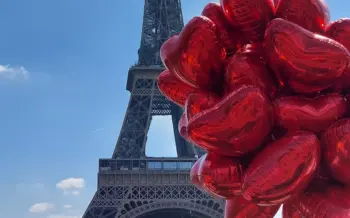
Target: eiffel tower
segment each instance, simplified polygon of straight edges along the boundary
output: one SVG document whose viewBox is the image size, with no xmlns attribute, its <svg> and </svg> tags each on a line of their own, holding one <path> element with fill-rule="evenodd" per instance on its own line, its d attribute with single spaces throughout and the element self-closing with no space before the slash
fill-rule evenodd
<svg viewBox="0 0 350 218">
<path fill-rule="evenodd" d="M 166 99 L 160 92 L 157 85 L 157 77 L 164 69 L 160 59 L 159 52 L 161 45 L 171 36 L 180 32 L 183 27 L 183 20 L 180 0 L 145 0 L 141 44 L 138 53 L 138 63 L 130 68 L 126 87 L 131 94 L 129 103 L 121 131 L 112 158 L 99 160 L 98 184 L 97 191 L 82 218 L 199 218 L 223 218 L 224 201 L 213 199 L 192 185 L 188 175 L 193 164 L 204 152 L 185 141 L 178 133 L 178 123 L 183 110 L 179 107 Z M 153 116 L 163 116 L 171 114 L 173 125 L 177 154 L 178 158 L 153 158 L 145 156 L 145 149 L 149 127 Z M 160 141 L 158 146 L 169 146 Z"/>
</svg>

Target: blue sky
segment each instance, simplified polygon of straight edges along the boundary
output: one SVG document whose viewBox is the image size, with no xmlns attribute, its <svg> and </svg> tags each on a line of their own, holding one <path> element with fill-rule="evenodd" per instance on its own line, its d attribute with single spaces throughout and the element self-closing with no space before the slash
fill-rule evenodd
<svg viewBox="0 0 350 218">
<path fill-rule="evenodd" d="M 102 1 L 82 0 L 33 0 L 29 1 L 19 0 L 2 0 L 0 10 L 0 105 L 0 218 L 77 218 L 82 215 L 96 190 L 98 158 L 109 158 L 112 154 L 122 123 L 130 94 L 125 89 L 128 68 L 136 62 L 140 42 L 143 8 L 143 0 L 106 0 Z M 151 127 L 147 151 L 150 156 L 174 156 L 175 151 L 171 126 L 168 117 L 155 119 Z M 209 0 L 183 0 L 182 4 L 185 23 L 193 16 L 198 15 Z M 346 16 L 348 7 L 345 0 L 328 0 L 333 20 Z M 157 146 L 157 141 L 163 141 L 162 146 Z"/>
</svg>

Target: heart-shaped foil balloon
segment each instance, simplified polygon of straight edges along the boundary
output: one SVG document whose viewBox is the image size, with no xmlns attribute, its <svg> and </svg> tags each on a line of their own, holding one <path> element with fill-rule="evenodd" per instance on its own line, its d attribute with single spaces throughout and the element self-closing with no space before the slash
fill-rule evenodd
<svg viewBox="0 0 350 218">
<path fill-rule="evenodd" d="M 188 96 L 185 107 L 187 116 L 187 120 L 189 120 L 197 114 L 203 111 L 212 107 L 219 102 L 219 98 L 216 96 L 210 93 L 200 92 L 196 93 L 193 93 Z"/>
<path fill-rule="evenodd" d="M 278 6 L 276 10 L 276 18 L 281 18 L 292 22 L 310 31 L 317 33 L 323 33 L 325 30 L 330 20 L 329 10 L 327 5 L 325 4 L 324 0 L 279 0 Z"/>
<path fill-rule="evenodd" d="M 218 3 L 210 2 L 212 3 L 207 4 L 205 8 L 203 9 L 202 14 L 203 16 L 207 17 L 211 20 L 216 24 L 218 30 L 218 34 L 224 47 L 226 48 L 227 53 L 231 54 L 235 52 L 240 46 L 241 42 L 240 41 L 242 40 L 240 34 L 236 33 L 233 33 L 225 17 L 225 15 L 220 4 Z"/>
<path fill-rule="evenodd" d="M 322 136 L 322 140 L 321 140 L 323 147 L 323 152 L 326 163 L 331 172 L 332 176 L 337 180 L 347 185 L 350 185 L 350 173 L 346 173 L 350 170 L 350 119 L 343 119 L 334 123 L 326 130 Z"/>
<path fill-rule="evenodd" d="M 350 61 L 349 64 L 346 70 L 345 71 L 337 80 L 333 85 L 334 90 L 338 92 L 349 92 L 350 88 Z"/>
<path fill-rule="evenodd" d="M 309 186 L 305 189 L 303 193 L 289 200 L 283 204 L 282 214 L 283 218 L 304 218 L 302 211 L 307 210 L 306 208 L 300 208 L 299 199 L 305 199 L 306 196 L 309 196 L 315 194 L 315 193 L 322 194 L 327 190 L 329 185 L 330 185 L 329 181 L 314 179 Z"/>
<path fill-rule="evenodd" d="M 323 218 L 341 218 L 350 217 L 350 200 L 348 196 L 350 195 L 350 189 L 339 185 L 331 184 L 326 185 L 322 186 L 322 191 L 320 188 L 314 189 L 309 188 L 301 195 L 291 201 L 286 203 L 283 207 L 283 218 Z M 321 187 L 321 184 L 314 184 L 312 185 Z"/>
<path fill-rule="evenodd" d="M 332 83 L 336 81 L 345 71 L 349 63 L 349 53 L 346 48 L 339 43 L 331 39 L 313 33 L 293 23 L 278 18 L 270 22 L 265 35 L 265 49 L 269 64 L 274 71 L 279 80 L 281 85 L 290 86 L 295 92 L 304 94 L 311 93 L 315 93 L 326 89 L 332 86 Z"/>
<path fill-rule="evenodd" d="M 235 89 L 239 85 L 253 85 L 259 87 L 268 95 L 273 96 L 276 91 L 276 87 L 272 78 L 266 66 L 266 63 L 264 59 L 262 50 L 260 46 L 246 45 L 244 48 L 236 52 L 236 53 L 229 61 L 227 68 L 226 67 L 225 79 L 227 91 L 230 92 Z"/>
<path fill-rule="evenodd" d="M 316 135 L 308 132 L 295 132 L 287 135 L 266 146 L 263 150 L 256 155 L 245 172 L 243 181 L 242 192 L 245 198 L 259 205 L 265 206 L 282 204 L 289 199 L 302 192 L 313 178 L 320 160 L 320 145 Z"/>
<path fill-rule="evenodd" d="M 208 192 L 225 199 L 230 199 L 236 196 L 241 194 L 241 190 L 243 170 L 241 163 L 234 159 L 229 157 L 225 157 L 219 156 L 214 153 L 209 152 L 206 156 L 201 163 L 199 171 L 200 182 Z"/>
<path fill-rule="evenodd" d="M 326 36 L 335 40 L 340 43 L 346 47 L 349 52 L 350 50 L 350 19 L 348 18 L 343 18 L 345 19 L 340 19 L 330 24 L 326 30 Z M 336 85 L 336 89 L 340 90 L 345 89 L 349 89 L 350 87 L 350 67 L 348 67 L 344 74 L 339 78 L 339 80 Z"/>
<path fill-rule="evenodd" d="M 196 92 L 199 90 L 195 88 L 186 84 L 181 81 L 174 75 L 168 70 L 163 71 L 158 77 L 158 86 L 160 91 L 169 99 L 180 106 L 184 107 L 186 102 L 187 96 L 191 93 Z"/>
<path fill-rule="evenodd" d="M 249 152 L 253 151 L 260 146 L 270 131 L 273 123 L 273 117 L 271 104 L 267 97 L 262 93 L 260 89 L 252 86 L 241 86 L 225 97 L 214 106 L 195 115 L 188 122 L 188 134 L 192 142 L 205 149 L 225 156 L 241 156 Z"/>
<path fill-rule="evenodd" d="M 198 189 L 203 190 L 203 185 L 200 181 L 200 176 L 199 171 L 204 159 L 205 159 L 207 154 L 205 154 L 195 162 L 195 163 L 192 167 L 190 173 L 190 177 L 191 181 Z"/>
<path fill-rule="evenodd" d="M 328 95 L 320 96 L 314 99 L 311 99 L 300 96 L 296 96 L 284 97 L 279 99 L 274 102 L 275 120 L 276 125 L 281 127 L 290 131 L 303 130 L 312 132 L 317 133 L 326 129 L 331 124 L 344 116 L 347 110 L 347 101 L 342 95 L 338 94 L 330 94 Z"/>
<path fill-rule="evenodd" d="M 201 16 L 192 18 L 179 35 L 171 37 L 162 46 L 160 52 L 161 58 L 165 66 L 180 79 L 184 82 L 194 87 L 199 87 L 208 90 L 214 89 L 217 84 L 220 83 L 223 77 L 222 67 L 226 54 L 225 50 L 217 34 L 218 30 L 214 22 L 208 18 L 203 16 Z"/>
<path fill-rule="evenodd" d="M 236 198 L 232 199 L 226 200 L 225 211 L 225 218 L 273 218 L 276 214 L 280 207 L 280 205 L 276 206 L 265 207 L 259 206 L 249 201 L 248 201 L 241 196 L 237 196 Z"/>
<path fill-rule="evenodd" d="M 256 0 L 252 1 L 242 0 L 221 0 L 221 4 L 227 19 L 231 25 L 233 29 L 238 29 L 242 32 L 244 36 L 247 41 L 255 42 L 259 42 L 263 41 L 264 33 L 267 25 L 270 20 L 273 19 L 275 10 L 273 0 Z"/>
<path fill-rule="evenodd" d="M 344 18 L 333 22 L 327 27 L 326 32 L 326 36 L 335 40 L 343 45 L 349 50 L 350 50 L 350 19 L 348 18 Z"/>
</svg>

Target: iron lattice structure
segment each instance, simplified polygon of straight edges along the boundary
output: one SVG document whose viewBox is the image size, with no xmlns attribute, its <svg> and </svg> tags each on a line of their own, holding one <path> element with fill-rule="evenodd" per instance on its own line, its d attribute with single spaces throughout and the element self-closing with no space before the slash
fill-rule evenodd
<svg viewBox="0 0 350 218">
<path fill-rule="evenodd" d="M 142 32 L 141 39 L 141 44 L 140 48 L 138 52 L 139 56 L 138 64 L 141 65 L 151 66 L 152 65 L 158 66 L 162 64 L 159 53 L 161 45 L 171 36 L 180 32 L 184 25 L 183 20 L 180 0 L 145 0 L 143 22 Z"/>
<path fill-rule="evenodd" d="M 127 83 L 127 89 L 131 94 L 121 131 L 111 159 L 99 159 L 98 189 L 82 218 L 119 218 L 156 217 L 157 211 L 168 210 L 175 214 L 180 213 L 179 217 L 204 217 L 223 218 L 224 201 L 213 199 L 193 186 L 190 181 L 189 172 L 193 164 L 199 156 L 203 155 L 204 151 L 185 141 L 179 134 L 177 128 L 183 109 L 169 101 L 162 95 L 157 86 L 157 77 L 164 69 L 159 56 L 160 47 L 169 37 L 180 32 L 183 27 L 183 20 L 180 0 L 145 0 L 142 33 L 138 64 L 130 68 Z M 171 114 L 172 118 L 176 147 L 178 158 L 150 158 L 145 156 L 145 149 L 149 127 L 153 116 L 163 116 Z"/>
</svg>

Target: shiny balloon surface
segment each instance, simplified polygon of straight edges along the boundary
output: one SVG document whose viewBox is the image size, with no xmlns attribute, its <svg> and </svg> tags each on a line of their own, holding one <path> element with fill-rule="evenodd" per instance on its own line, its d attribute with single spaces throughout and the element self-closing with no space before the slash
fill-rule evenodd
<svg viewBox="0 0 350 218">
<path fill-rule="evenodd" d="M 325 159 L 327 165 L 330 170 L 332 175 L 336 180 L 341 182 L 347 185 L 350 185 L 350 173 L 345 173 L 350 171 L 350 119 L 343 119 L 338 121 L 333 124 L 326 130 L 322 136 L 322 140 L 321 140 L 323 148 L 323 152 Z"/>
<path fill-rule="evenodd" d="M 349 63 L 349 53 L 346 48 L 339 43 L 333 40 L 320 35 L 315 34 L 291 22 L 281 19 L 274 19 L 268 26 L 265 37 L 265 48 L 269 63 L 275 72 L 279 80 L 281 85 L 288 86 L 296 92 L 301 94 L 318 92 L 326 89 L 332 86 L 332 82 L 336 81 L 345 71 Z"/>
<path fill-rule="evenodd" d="M 329 10 L 327 5 L 326 5 L 324 0 L 279 0 L 278 6 L 276 10 L 276 18 L 281 18 L 292 22 L 310 31 L 317 33 L 323 33 L 325 30 L 330 20 Z"/>
<path fill-rule="evenodd" d="M 281 205 L 266 207 L 262 207 L 255 204 L 249 201 L 248 201 L 241 196 L 239 196 L 233 199 L 227 200 L 226 199 L 225 212 L 225 218 L 273 218 L 279 209 Z"/>
<path fill-rule="evenodd" d="M 244 175 L 242 190 L 243 195 L 246 199 L 263 206 L 280 204 L 302 192 L 313 178 L 320 160 L 320 144 L 318 138 L 312 133 L 302 131 L 293 133 L 287 135 L 266 146 L 252 161 L 249 166 Z"/>
<path fill-rule="evenodd" d="M 350 18 L 344 18 L 333 22 L 327 27 L 325 35 L 328 37 L 333 39 L 345 46 L 349 51 L 350 49 Z"/>
<path fill-rule="evenodd" d="M 329 25 L 326 31 L 326 36 L 335 40 L 340 43 L 346 47 L 349 52 L 350 50 L 350 19 L 348 18 L 345 18 L 337 20 Z M 337 90 L 348 89 L 350 88 L 350 67 L 349 65 L 347 69 L 345 72 L 339 79 L 335 85 Z"/>
<path fill-rule="evenodd" d="M 302 130 L 309 131 L 316 133 L 320 132 L 324 130 L 330 125 L 336 121 L 344 116 L 348 108 L 348 104 L 346 100 L 342 95 L 338 94 L 330 94 L 328 95 L 320 96 L 314 99 L 307 98 L 299 96 L 295 96 L 285 97 L 279 99 L 274 102 L 274 109 L 276 117 L 275 121 L 277 125 L 281 127 L 290 131 Z"/>
<path fill-rule="evenodd" d="M 234 29 L 239 29 L 243 34 L 247 41 L 254 42 L 259 42 L 263 41 L 264 35 L 265 30 L 268 23 L 274 16 L 274 5 L 273 0 L 256 0 L 252 1 L 242 0 L 221 0 L 221 4 L 224 11 L 226 17 L 229 22 Z"/>
<path fill-rule="evenodd" d="M 222 9 L 221 5 L 218 3 L 210 2 L 212 3 L 207 4 L 205 8 L 203 9 L 202 14 L 202 15 L 207 17 L 215 23 L 217 27 L 218 31 L 219 38 L 220 38 L 223 45 L 226 49 L 228 53 L 233 53 L 237 50 L 240 45 L 241 38 L 241 34 L 237 32 L 233 32 L 229 26 L 229 24 L 225 17 L 224 11 Z"/>
<path fill-rule="evenodd" d="M 191 140 L 199 146 L 209 151 L 215 152 L 224 156 L 241 156 L 258 148 L 271 130 L 273 119 L 271 104 L 267 97 L 258 88 L 250 86 L 240 86 L 235 90 L 220 101 L 215 106 L 201 112 L 191 119 L 188 123 L 188 133 Z"/>
<path fill-rule="evenodd" d="M 190 120 L 196 115 L 200 116 L 201 112 L 214 106 L 219 102 L 219 97 L 216 96 L 210 93 L 200 92 L 196 93 L 193 93 L 188 96 L 185 107 L 187 116 L 187 119 Z"/>
<path fill-rule="evenodd" d="M 266 66 L 266 63 L 264 59 L 262 49 L 258 47 L 247 45 L 236 53 L 229 61 L 226 71 L 225 76 L 225 80 L 228 93 L 235 89 L 239 85 L 253 85 L 259 87 L 268 95 L 273 96 L 276 91 L 276 87 L 269 71 Z"/>
<path fill-rule="evenodd" d="M 194 165 L 192 166 L 190 174 L 190 178 L 193 184 L 199 189 L 203 190 L 203 184 L 200 180 L 200 173 L 199 171 L 203 162 L 203 161 L 206 157 L 206 154 L 204 155 L 196 161 Z"/>
<path fill-rule="evenodd" d="M 188 84 L 184 83 L 181 81 L 173 74 L 168 70 L 166 70 L 160 74 L 158 78 L 158 86 L 160 91 L 169 99 L 175 103 L 182 107 L 184 107 L 186 102 L 187 96 L 191 93 L 196 92 L 199 90 L 198 89 L 188 85 Z"/>
<path fill-rule="evenodd" d="M 230 199 L 236 196 L 241 194 L 241 190 L 243 170 L 242 166 L 240 162 L 232 158 L 228 157 L 222 157 L 213 153 L 209 152 L 203 160 L 199 170 L 199 174 L 200 182 L 208 192 L 226 199 Z"/>
<path fill-rule="evenodd" d="M 174 36 L 167 40 L 162 46 L 160 52 L 161 58 L 166 67 L 178 77 L 182 81 L 194 87 L 199 87 L 209 91 L 215 86 L 217 82 L 220 82 L 223 75 L 222 69 L 223 61 L 226 56 L 225 50 L 217 34 L 217 27 L 213 21 L 206 17 L 202 16 L 198 16 L 191 19 L 178 36 Z"/>
<path fill-rule="evenodd" d="M 307 190 L 301 195 L 297 198 L 292 201 L 287 203 L 285 209 L 283 209 L 283 218 L 305 218 L 303 217 L 312 218 L 341 218 L 350 217 L 350 197 L 349 199 L 350 192 L 349 188 L 344 187 L 337 185 L 327 185 L 321 188 L 324 189 L 311 189 Z"/>
</svg>

